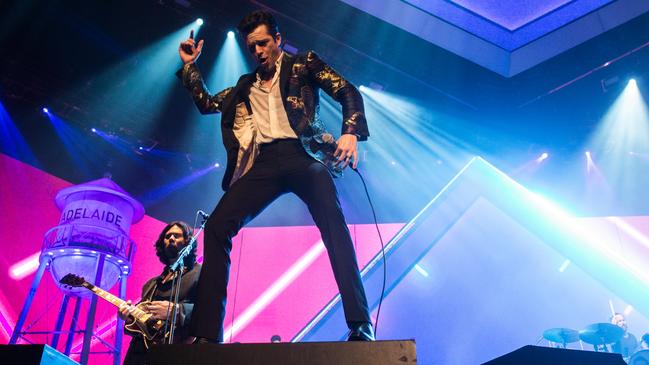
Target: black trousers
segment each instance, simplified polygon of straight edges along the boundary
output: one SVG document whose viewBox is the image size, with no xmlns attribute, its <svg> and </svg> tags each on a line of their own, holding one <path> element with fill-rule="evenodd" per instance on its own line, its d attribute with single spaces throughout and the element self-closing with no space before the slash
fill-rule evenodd
<svg viewBox="0 0 649 365">
<path fill-rule="evenodd" d="M 190 327 L 190 334 L 223 342 L 223 330 L 232 244 L 232 239 L 242 227 L 282 194 L 290 192 L 296 194 L 307 206 L 321 234 L 341 296 L 347 323 L 370 321 L 367 302 L 358 267 L 352 240 L 341 209 L 333 180 L 326 167 L 308 155 L 298 140 L 280 140 L 262 146 L 253 166 L 245 175 L 234 183 L 223 196 L 207 222 L 204 239 L 204 262 L 198 284 L 198 296 L 195 304 Z"/>
<path fill-rule="evenodd" d="M 136 337 L 137 338 L 132 338 L 128 349 L 122 365 L 146 365 L 146 358 L 147 350 L 143 340 Z"/>
</svg>

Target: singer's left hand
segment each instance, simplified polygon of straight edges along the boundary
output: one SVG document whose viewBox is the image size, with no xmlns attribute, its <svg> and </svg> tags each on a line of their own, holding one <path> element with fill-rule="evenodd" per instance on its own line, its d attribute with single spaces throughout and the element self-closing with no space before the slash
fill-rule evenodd
<svg viewBox="0 0 649 365">
<path fill-rule="evenodd" d="M 340 136 L 337 142 L 337 148 L 333 156 L 337 158 L 336 165 L 340 165 L 343 170 L 346 167 L 351 163 L 353 168 L 355 169 L 358 163 L 357 146 L 357 137 L 352 134 L 344 134 Z"/>
</svg>

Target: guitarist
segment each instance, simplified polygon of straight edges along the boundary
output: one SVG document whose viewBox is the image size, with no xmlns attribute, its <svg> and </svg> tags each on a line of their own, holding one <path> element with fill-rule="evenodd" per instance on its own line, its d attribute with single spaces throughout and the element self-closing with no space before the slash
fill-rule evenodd
<svg viewBox="0 0 649 365">
<path fill-rule="evenodd" d="M 164 320 L 173 313 L 173 307 L 169 301 L 173 278 L 168 270 L 169 266 L 175 262 L 179 252 L 191 240 L 192 230 L 187 223 L 180 221 L 175 221 L 170 223 L 163 229 L 154 245 L 158 258 L 164 266 L 161 274 L 152 278 L 145 283 L 142 289 L 142 296 L 140 308 L 153 315 L 153 318 Z M 201 267 L 196 261 L 196 249 L 185 260 L 186 265 L 183 269 L 182 283 L 180 288 L 178 309 L 177 326 L 174 336 L 175 343 L 192 341 L 188 333 L 188 327 L 196 297 L 196 289 Z M 123 365 L 146 364 L 146 352 L 148 345 L 140 334 L 126 331 L 126 334 L 133 336 Z M 118 314 L 120 318 L 128 323 L 132 320 L 130 313 L 134 308 L 128 300 L 128 305 L 121 307 Z M 158 336 L 160 342 L 164 342 L 164 336 Z"/>
</svg>

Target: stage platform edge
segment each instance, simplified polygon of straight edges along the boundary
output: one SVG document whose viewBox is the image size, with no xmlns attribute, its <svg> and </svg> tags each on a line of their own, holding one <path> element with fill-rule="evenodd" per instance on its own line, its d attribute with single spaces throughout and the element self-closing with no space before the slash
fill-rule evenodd
<svg viewBox="0 0 649 365">
<path fill-rule="evenodd" d="M 167 364 L 204 365 L 226 364 L 231 365 L 358 365 L 409 365 L 417 363 L 415 340 L 392 340 L 390 341 L 358 342 L 316 342 L 282 343 L 236 344 L 213 344 L 197 345 L 185 344 L 163 345 L 154 346 L 148 350 L 148 359 L 150 364 L 163 365 Z"/>
</svg>

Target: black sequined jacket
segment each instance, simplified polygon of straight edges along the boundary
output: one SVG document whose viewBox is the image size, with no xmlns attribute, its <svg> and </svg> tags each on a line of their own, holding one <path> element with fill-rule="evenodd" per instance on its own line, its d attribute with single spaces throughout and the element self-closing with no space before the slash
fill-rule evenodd
<svg viewBox="0 0 649 365">
<path fill-rule="evenodd" d="M 290 125 L 301 141 L 307 153 L 327 166 L 332 175 L 339 176 L 342 172 L 339 167 L 334 166 L 331 144 L 323 143 L 331 138 L 319 117 L 319 89 L 323 90 L 341 105 L 343 118 L 341 134 L 356 134 L 360 142 L 366 140 L 369 135 L 362 98 L 358 90 L 318 57 L 312 50 L 304 54 L 292 55 L 284 53 L 280 71 L 280 92 Z M 256 80 L 255 72 L 241 76 L 235 87 L 228 88 L 213 95 L 208 92 L 197 66 L 193 63 L 187 63 L 176 73 L 190 93 L 201 114 L 222 113 L 221 124 L 222 138 L 227 154 L 227 167 L 222 183 L 223 190 L 227 190 L 229 186 L 246 173 L 252 166 L 259 150 L 255 142 L 255 132 L 249 98 L 250 88 Z"/>
</svg>

